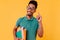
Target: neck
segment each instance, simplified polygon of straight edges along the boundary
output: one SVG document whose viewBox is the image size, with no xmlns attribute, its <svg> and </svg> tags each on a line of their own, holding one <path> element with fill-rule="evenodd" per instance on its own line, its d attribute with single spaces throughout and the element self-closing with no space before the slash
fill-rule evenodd
<svg viewBox="0 0 60 40">
<path fill-rule="evenodd" d="M 29 19 L 33 16 L 28 16 L 27 14 L 27 18 Z"/>
</svg>

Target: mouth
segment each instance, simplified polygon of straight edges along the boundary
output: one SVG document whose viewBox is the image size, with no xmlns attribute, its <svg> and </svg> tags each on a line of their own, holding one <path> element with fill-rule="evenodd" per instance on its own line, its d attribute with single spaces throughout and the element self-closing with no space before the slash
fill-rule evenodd
<svg viewBox="0 0 60 40">
<path fill-rule="evenodd" d="M 26 12 L 29 13 L 31 14 L 31 12 Z"/>
<path fill-rule="evenodd" d="M 27 15 L 30 16 L 33 14 L 31 12 L 27 12 Z"/>
</svg>

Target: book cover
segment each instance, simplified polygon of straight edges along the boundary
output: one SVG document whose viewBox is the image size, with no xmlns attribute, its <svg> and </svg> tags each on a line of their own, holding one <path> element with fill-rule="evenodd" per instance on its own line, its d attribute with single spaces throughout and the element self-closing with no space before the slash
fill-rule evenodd
<svg viewBox="0 0 60 40">
<path fill-rule="evenodd" d="M 22 26 L 22 28 L 19 28 L 16 33 L 16 37 L 22 39 L 26 40 L 26 28 L 25 30 Z"/>
</svg>

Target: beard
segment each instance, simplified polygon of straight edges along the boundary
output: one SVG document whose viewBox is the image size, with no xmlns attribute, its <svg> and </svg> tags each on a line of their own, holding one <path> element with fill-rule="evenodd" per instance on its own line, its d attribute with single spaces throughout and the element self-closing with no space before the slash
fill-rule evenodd
<svg viewBox="0 0 60 40">
<path fill-rule="evenodd" d="M 28 11 L 27 16 L 32 16 L 34 14 L 29 12 Z"/>
</svg>

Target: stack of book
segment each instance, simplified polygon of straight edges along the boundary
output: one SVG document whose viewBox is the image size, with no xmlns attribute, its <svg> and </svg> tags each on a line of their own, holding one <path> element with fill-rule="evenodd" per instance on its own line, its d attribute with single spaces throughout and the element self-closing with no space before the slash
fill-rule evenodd
<svg viewBox="0 0 60 40">
<path fill-rule="evenodd" d="M 16 33 L 16 37 L 21 39 L 22 40 L 26 40 L 26 29 L 22 27 L 20 28 L 18 28 Z"/>
</svg>

